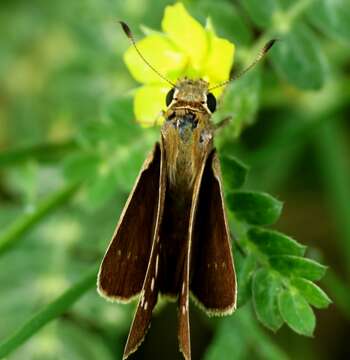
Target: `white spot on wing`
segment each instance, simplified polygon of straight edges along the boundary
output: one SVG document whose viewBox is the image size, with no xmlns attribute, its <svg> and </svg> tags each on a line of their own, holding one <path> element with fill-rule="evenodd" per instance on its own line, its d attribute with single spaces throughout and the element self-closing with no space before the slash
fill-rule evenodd
<svg viewBox="0 0 350 360">
<path fill-rule="evenodd" d="M 151 284 L 151 291 L 155 290 L 154 289 L 154 277 L 152 277 Z"/>
<path fill-rule="evenodd" d="M 158 267 L 159 255 L 158 253 L 156 257 L 155 272 L 155 277 L 157 277 L 158 271 Z"/>
<path fill-rule="evenodd" d="M 148 304 L 147 300 L 144 305 L 144 310 L 147 310 Z"/>
</svg>

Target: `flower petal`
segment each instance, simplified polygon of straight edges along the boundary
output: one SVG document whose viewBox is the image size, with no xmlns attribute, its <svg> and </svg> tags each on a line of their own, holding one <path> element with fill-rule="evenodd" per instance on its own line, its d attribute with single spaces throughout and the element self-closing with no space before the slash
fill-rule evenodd
<svg viewBox="0 0 350 360">
<path fill-rule="evenodd" d="M 167 93 L 171 88 L 165 85 L 161 84 L 153 84 L 151 85 L 146 85 L 139 88 L 136 91 L 134 99 L 134 110 L 137 122 L 141 123 L 143 125 L 147 126 L 151 126 L 162 123 L 164 119 L 161 113 L 162 110 L 166 110 L 165 98 Z"/>
<path fill-rule="evenodd" d="M 145 58 L 155 69 L 170 80 L 174 81 L 178 78 L 188 61 L 187 56 L 177 49 L 166 36 L 159 33 L 155 33 L 148 36 L 137 43 L 138 48 Z M 161 79 L 141 58 L 132 45 L 124 55 L 124 61 L 133 77 L 138 81 L 142 83 L 160 83 Z"/>
<path fill-rule="evenodd" d="M 162 29 L 168 34 L 170 38 L 177 46 L 180 49 L 190 57 L 191 65 L 195 70 L 201 69 L 204 60 L 207 54 L 208 46 L 208 41 L 206 32 L 203 26 L 193 18 L 189 14 L 182 3 L 176 3 L 175 5 L 166 7 L 164 16 L 162 22 Z"/>
<path fill-rule="evenodd" d="M 217 37 L 212 27 L 209 25 L 207 29 L 208 36 L 209 40 L 209 49 L 208 56 L 206 60 L 205 64 L 202 70 L 202 75 L 204 79 L 210 83 L 210 86 L 213 86 L 229 79 L 230 72 L 233 65 L 233 63 L 235 48 L 234 44 L 225 39 Z M 218 88 L 215 94 L 221 93 L 222 89 Z"/>
<path fill-rule="evenodd" d="M 217 37 L 210 33 L 210 51 L 203 72 L 205 74 L 209 77 L 209 80 L 224 81 L 228 79 L 230 74 L 230 71 L 233 65 L 234 51 L 235 50 L 234 45 L 227 40 Z"/>
</svg>

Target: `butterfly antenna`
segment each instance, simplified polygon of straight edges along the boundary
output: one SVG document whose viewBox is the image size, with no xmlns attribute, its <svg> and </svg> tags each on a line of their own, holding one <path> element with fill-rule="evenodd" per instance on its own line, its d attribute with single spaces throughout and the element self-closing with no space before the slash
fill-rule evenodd
<svg viewBox="0 0 350 360">
<path fill-rule="evenodd" d="M 152 70 L 161 78 L 167 82 L 175 88 L 175 84 L 168 79 L 159 72 L 143 55 L 137 46 L 133 35 L 130 28 L 129 27 L 125 22 L 121 21 L 119 21 L 120 24 L 123 30 L 126 35 L 130 40 L 133 46 L 137 52 L 140 57 L 148 67 Z"/>
<path fill-rule="evenodd" d="M 212 90 L 226 85 L 232 81 L 234 81 L 240 78 L 245 74 L 258 63 L 262 60 L 267 53 L 278 39 L 273 39 L 269 41 L 268 41 L 260 51 L 254 61 L 247 67 L 237 74 L 235 74 L 228 80 L 224 82 L 218 84 L 208 89 Z"/>
</svg>

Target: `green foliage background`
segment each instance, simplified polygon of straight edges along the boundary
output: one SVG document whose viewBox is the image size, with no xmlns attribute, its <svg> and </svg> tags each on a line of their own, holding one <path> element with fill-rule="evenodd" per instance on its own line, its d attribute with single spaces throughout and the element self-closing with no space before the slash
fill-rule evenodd
<svg viewBox="0 0 350 360">
<path fill-rule="evenodd" d="M 136 87 L 120 57 L 129 45 L 115 19 L 127 20 L 139 39 L 141 23 L 158 30 L 165 5 L 172 2 L 155 0 L 82 0 L 53 2 L 13 0 L 0 3 L 0 281 L 1 286 L 0 309 L 0 355 L 12 359 L 120 359 L 135 304 L 121 305 L 106 303 L 95 291 L 97 267 L 127 196 L 144 158 L 158 136 L 158 128 L 141 129 L 133 120 L 132 89 Z M 198 0 L 184 2 L 190 13 L 203 23 L 209 15 L 218 34 L 237 44 L 235 71 L 251 61 L 263 43 L 272 37 L 280 38 L 266 62 L 229 87 L 214 120 L 229 114 L 233 116 L 232 124 L 218 135 L 217 144 L 221 156 L 227 201 L 235 244 L 235 258 L 239 283 L 239 309 L 232 317 L 209 319 L 192 305 L 192 349 L 194 359 L 342 359 L 349 356 L 347 337 L 350 315 L 350 218 L 349 115 L 350 83 L 349 71 L 350 29 L 350 3 L 346 0 L 239 0 Z M 147 341 L 133 358 L 177 359 L 175 305 L 161 302 L 156 312 Z M 330 300 L 313 282 L 323 277 L 325 269 L 319 262 L 329 267 L 321 284 L 334 303 L 325 310 L 317 312 L 317 327 L 311 306 L 324 309 Z M 266 228 L 280 217 L 282 204 L 266 192 L 283 201 L 285 205 L 275 232 Z M 305 248 L 290 237 L 308 245 L 304 259 Z M 247 165 L 250 174 L 244 184 Z"/>
</svg>

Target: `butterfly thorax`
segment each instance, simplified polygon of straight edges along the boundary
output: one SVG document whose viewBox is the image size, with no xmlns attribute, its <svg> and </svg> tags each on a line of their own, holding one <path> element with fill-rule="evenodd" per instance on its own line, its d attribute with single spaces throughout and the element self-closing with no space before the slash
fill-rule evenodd
<svg viewBox="0 0 350 360">
<path fill-rule="evenodd" d="M 183 192 L 187 190 L 191 191 L 196 177 L 205 158 L 212 148 L 213 130 L 210 120 L 211 115 L 206 106 L 206 95 L 208 84 L 202 80 L 195 81 L 187 79 L 183 79 L 178 82 L 174 91 L 172 100 L 165 114 L 165 122 L 161 130 L 165 151 L 167 170 L 167 176 L 171 187 L 177 188 Z"/>
<path fill-rule="evenodd" d="M 209 150 L 212 146 L 212 132 L 206 115 L 180 109 L 182 110 L 174 111 L 177 114 L 171 119 L 166 121 L 162 128 L 162 132 L 166 159 L 168 180 L 171 186 L 181 187 L 183 191 L 192 189 L 194 182 L 204 158 Z"/>
</svg>

